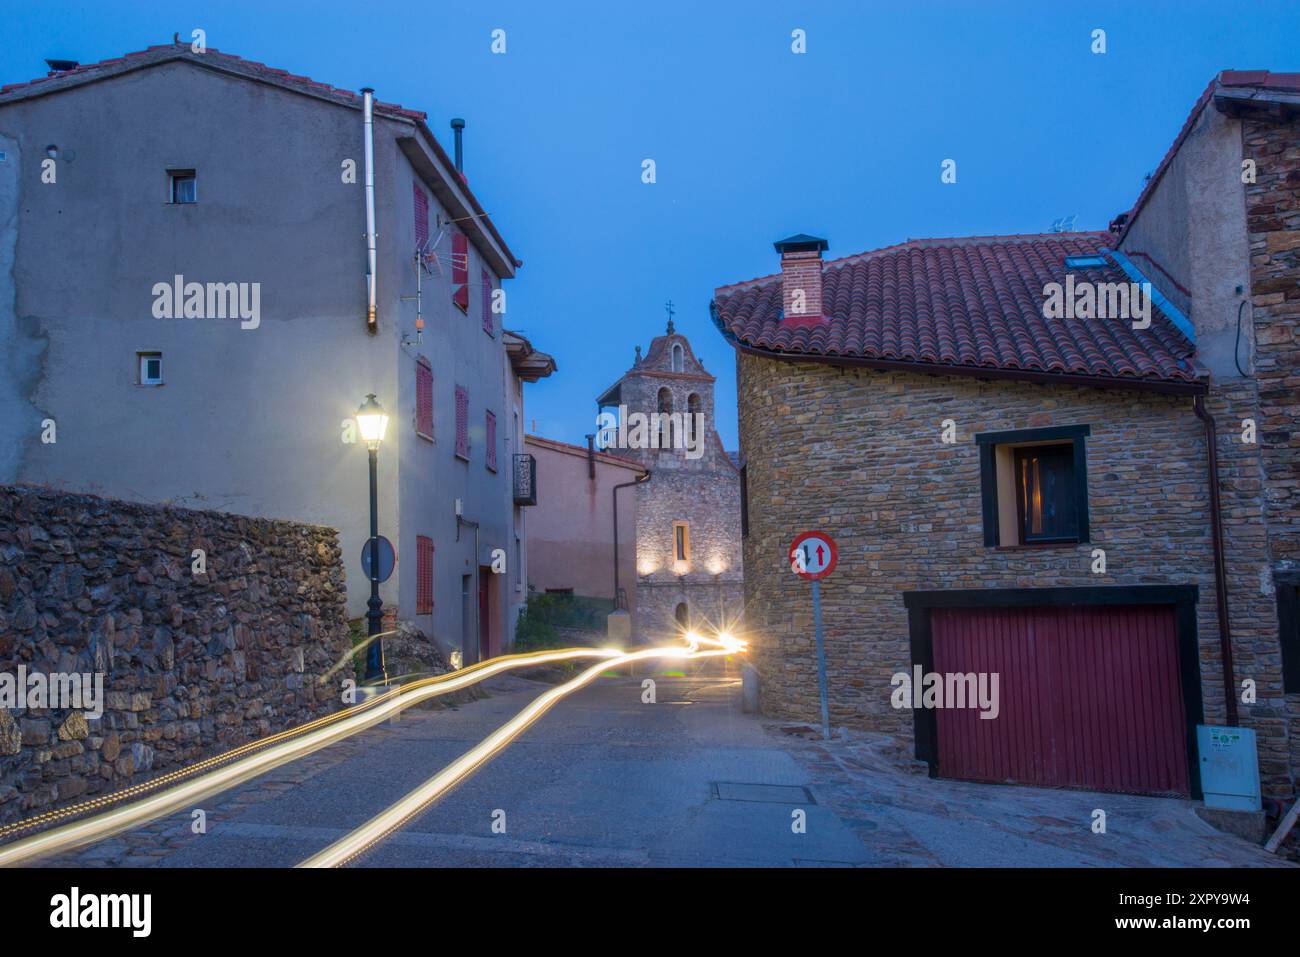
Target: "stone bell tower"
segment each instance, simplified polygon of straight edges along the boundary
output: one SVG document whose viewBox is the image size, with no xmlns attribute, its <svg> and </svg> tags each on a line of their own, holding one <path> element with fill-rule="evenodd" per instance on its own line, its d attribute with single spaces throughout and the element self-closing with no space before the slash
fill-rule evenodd
<svg viewBox="0 0 1300 957">
<path fill-rule="evenodd" d="M 741 612 L 743 579 L 740 527 L 740 472 L 736 454 L 725 452 L 715 427 L 714 377 L 706 371 L 685 337 L 675 331 L 671 302 L 665 334 L 653 338 L 644 356 L 637 345 L 634 362 L 618 381 L 597 398 L 599 408 L 620 418 L 619 437 L 606 450 L 638 461 L 652 473 L 649 481 L 637 487 L 637 620 L 633 626 L 643 639 L 658 639 L 692 626 L 706 632 L 733 628 Z"/>
</svg>

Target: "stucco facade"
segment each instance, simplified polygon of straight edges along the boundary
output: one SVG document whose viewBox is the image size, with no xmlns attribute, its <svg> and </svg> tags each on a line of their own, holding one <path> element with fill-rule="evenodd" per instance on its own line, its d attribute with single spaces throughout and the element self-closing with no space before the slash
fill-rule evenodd
<svg viewBox="0 0 1300 957">
<path fill-rule="evenodd" d="M 378 318 L 373 334 L 367 332 L 363 121 L 360 98 L 319 84 L 293 82 L 214 51 L 156 48 L 92 77 L 70 76 L 0 95 L 0 137 L 8 159 L 0 168 L 0 264 L 11 279 L 0 296 L 0 339 L 8 365 L 0 414 L 0 482 L 42 483 L 136 501 L 157 501 L 338 527 L 347 576 L 349 616 L 362 615 L 369 587 L 358 560 L 369 530 L 365 444 L 346 442 L 350 420 L 366 393 L 375 392 L 391 416 L 378 461 L 380 529 L 400 556 L 394 576 L 380 589 L 388 612 L 415 623 L 445 651 L 464 647 L 467 662 L 478 655 L 476 596 L 462 594 L 499 547 L 510 563 L 506 580 L 490 583 L 493 651 L 508 646 L 525 579 L 522 519 L 512 500 L 510 455 L 522 449 L 523 390 L 503 347 L 500 314 L 489 335 L 479 317 L 483 270 L 493 288 L 514 274 L 514 260 L 425 126 L 422 114 L 380 105 L 374 123 Z M 260 283 L 260 322 L 252 329 L 227 319 L 155 319 L 153 286 L 179 275 L 189 281 Z M 416 335 L 413 188 L 426 192 L 431 236 L 440 236 L 437 261 L 422 278 L 423 335 Z M 433 611 L 417 615 L 416 536 L 435 542 Z M 462 227 L 468 232 L 469 309 L 452 303 L 451 236 Z M 433 437 L 416 435 L 416 365 L 421 359 L 432 367 Z M 455 386 L 468 389 L 469 461 L 455 455 Z M 195 170 L 198 202 L 170 203 L 169 170 Z M 137 353 L 162 353 L 163 385 L 138 384 Z M 484 444 L 486 411 L 497 416 L 497 469 L 487 468 Z M 41 180 L 48 145 L 57 149 L 56 182 Z M 45 421 L 57 423 L 57 442 L 41 441 Z M 457 523 L 455 501 L 479 532 Z"/>
</svg>

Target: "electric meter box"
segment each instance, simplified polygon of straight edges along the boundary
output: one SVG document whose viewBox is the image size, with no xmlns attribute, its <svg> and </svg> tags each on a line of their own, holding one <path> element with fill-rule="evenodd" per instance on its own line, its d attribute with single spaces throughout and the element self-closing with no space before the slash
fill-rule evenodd
<svg viewBox="0 0 1300 957">
<path fill-rule="evenodd" d="M 1197 725 L 1197 740 L 1202 790 L 1206 807 L 1245 811 L 1261 811 L 1260 786 L 1255 732 L 1249 728 Z"/>
</svg>

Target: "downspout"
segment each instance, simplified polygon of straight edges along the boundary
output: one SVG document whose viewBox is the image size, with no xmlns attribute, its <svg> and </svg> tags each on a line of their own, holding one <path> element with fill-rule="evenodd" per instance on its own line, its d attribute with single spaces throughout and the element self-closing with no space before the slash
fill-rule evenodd
<svg viewBox="0 0 1300 957">
<path fill-rule="evenodd" d="M 367 292 L 368 296 L 367 317 L 367 331 L 373 335 L 377 332 L 377 278 L 376 215 L 374 185 L 373 88 L 363 88 L 365 189 L 367 256 Z"/>
<path fill-rule="evenodd" d="M 1217 440 L 1214 420 L 1205 407 L 1203 395 L 1196 395 L 1194 401 L 1194 409 L 1197 417 L 1204 422 L 1207 453 L 1207 481 L 1210 493 L 1211 523 L 1216 585 L 1216 604 L 1220 639 L 1227 722 L 1231 726 L 1238 726 L 1238 716 L 1227 600 L 1227 592 L 1219 486 L 1217 474 Z"/>
<path fill-rule="evenodd" d="M 620 489 L 646 483 L 652 478 L 652 472 L 647 470 L 644 474 L 633 481 L 616 485 L 612 488 L 613 506 L 613 534 L 614 556 L 614 593 L 615 609 L 621 607 L 619 603 L 620 587 L 619 560 L 618 511 L 617 513 L 618 501 L 617 493 Z"/>
</svg>

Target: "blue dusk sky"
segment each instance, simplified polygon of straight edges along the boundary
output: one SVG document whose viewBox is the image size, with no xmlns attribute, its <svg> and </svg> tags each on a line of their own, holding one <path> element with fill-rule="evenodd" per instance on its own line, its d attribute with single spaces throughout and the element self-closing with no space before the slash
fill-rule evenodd
<svg viewBox="0 0 1300 957">
<path fill-rule="evenodd" d="M 595 426 L 595 396 L 630 366 L 634 346 L 664 332 L 666 299 L 675 302 L 676 323 L 717 378 L 718 428 L 728 449 L 736 446 L 734 355 L 708 320 L 713 288 L 778 270 L 772 241 L 800 231 L 828 238 L 832 258 L 916 238 L 1048 231 L 1054 220 L 1073 214 L 1078 229 L 1098 229 L 1130 206 L 1211 77 L 1222 68 L 1300 71 L 1300 3 L 1104 2 L 699 2 L 427 2 L 423 0 L 154 2 L 4 1 L 0 21 L 0 84 L 43 76 L 45 57 L 94 62 L 205 29 L 209 46 L 345 88 L 374 87 L 380 99 L 427 111 L 431 127 L 449 145 L 451 116 L 466 118 L 465 174 L 524 266 L 510 286 L 508 322 L 558 359 L 558 375 L 529 388 L 527 416 L 542 435 L 579 443 Z M 957 184 L 941 184 L 940 165 L 957 160 Z M 491 31 L 506 30 L 507 53 L 491 53 Z M 655 160 L 657 183 L 641 183 L 642 160 Z M 1093 29 L 1106 30 L 1106 53 L 1091 53 Z M 805 30 L 807 53 L 792 53 L 791 32 Z"/>
</svg>

